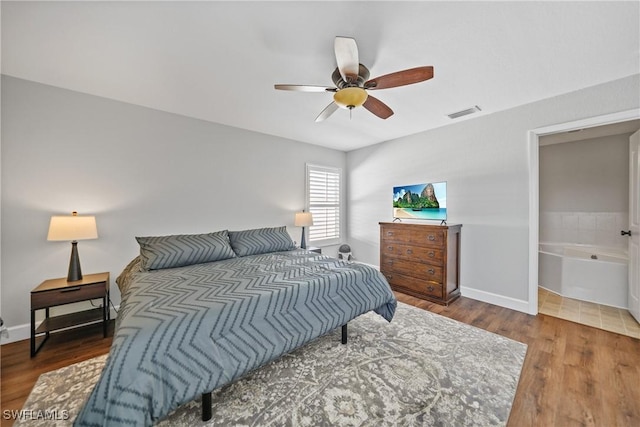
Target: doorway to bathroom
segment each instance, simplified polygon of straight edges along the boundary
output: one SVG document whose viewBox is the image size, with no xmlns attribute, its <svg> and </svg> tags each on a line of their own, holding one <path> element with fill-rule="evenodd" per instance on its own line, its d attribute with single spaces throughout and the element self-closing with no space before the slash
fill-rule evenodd
<svg viewBox="0 0 640 427">
<path fill-rule="evenodd" d="M 627 252 L 628 238 L 620 235 L 620 231 L 629 228 L 629 136 L 640 128 L 640 109 L 530 131 L 530 244 L 529 307 L 531 315 L 539 312 L 640 338 L 640 326 L 627 312 Z"/>
</svg>

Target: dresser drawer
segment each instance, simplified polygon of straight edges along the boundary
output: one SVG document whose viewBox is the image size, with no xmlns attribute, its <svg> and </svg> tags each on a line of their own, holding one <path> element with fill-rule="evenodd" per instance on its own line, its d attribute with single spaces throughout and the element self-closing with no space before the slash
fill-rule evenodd
<svg viewBox="0 0 640 427">
<path fill-rule="evenodd" d="M 400 291 L 404 289 L 420 294 L 429 296 L 434 298 L 441 299 L 443 298 L 443 285 L 440 283 L 435 283 L 400 274 L 393 272 L 383 272 L 383 273 L 392 287 Z"/>
<path fill-rule="evenodd" d="M 95 284 L 72 286 L 74 285 L 59 289 L 55 289 L 31 293 L 31 309 L 35 310 L 48 307 L 83 301 L 105 297 L 106 293 L 106 282 L 93 283 Z"/>
<path fill-rule="evenodd" d="M 415 262 L 399 258 L 388 256 L 382 256 L 381 268 L 382 272 L 397 273 L 437 283 L 443 283 L 443 269 L 439 266 Z"/>
<path fill-rule="evenodd" d="M 439 248 L 428 248 L 393 242 L 383 242 L 382 250 L 382 254 L 398 257 L 409 260 L 419 262 L 423 262 L 436 265 L 442 265 L 444 258 L 444 250 Z"/>
<path fill-rule="evenodd" d="M 435 246 L 442 247 L 445 243 L 445 230 L 429 229 L 425 229 L 421 226 L 398 226 L 396 227 L 384 227 L 381 234 L 382 242 L 402 242 L 413 245 L 428 246 Z"/>
</svg>

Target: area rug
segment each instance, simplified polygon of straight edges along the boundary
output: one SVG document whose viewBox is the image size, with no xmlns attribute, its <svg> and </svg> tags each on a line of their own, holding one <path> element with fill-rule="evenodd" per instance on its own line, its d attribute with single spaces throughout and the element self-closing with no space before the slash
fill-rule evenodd
<svg viewBox="0 0 640 427">
<path fill-rule="evenodd" d="M 206 423 L 201 422 L 201 403 L 200 398 L 180 407 L 158 425 L 167 426 L 396 426 L 506 426 L 526 352 L 526 345 L 427 311 L 399 303 L 395 318 L 390 324 L 374 313 L 367 313 L 349 323 L 349 340 L 347 345 L 341 345 L 339 329 L 251 373 L 235 383 L 213 392 L 213 419 Z M 14 425 L 46 425 L 65 426 L 70 425 L 96 382 L 106 359 L 106 355 L 41 375 L 23 407 L 24 418 Z"/>
</svg>

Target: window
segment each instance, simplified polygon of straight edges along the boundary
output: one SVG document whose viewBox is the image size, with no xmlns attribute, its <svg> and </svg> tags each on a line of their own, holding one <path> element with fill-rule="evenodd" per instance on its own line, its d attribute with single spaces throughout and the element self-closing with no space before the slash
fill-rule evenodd
<svg viewBox="0 0 640 427">
<path fill-rule="evenodd" d="M 306 193 L 308 210 L 312 213 L 313 217 L 314 225 L 309 227 L 308 235 L 310 242 L 334 243 L 329 240 L 339 240 L 340 234 L 341 169 L 307 164 L 307 186 Z"/>
</svg>

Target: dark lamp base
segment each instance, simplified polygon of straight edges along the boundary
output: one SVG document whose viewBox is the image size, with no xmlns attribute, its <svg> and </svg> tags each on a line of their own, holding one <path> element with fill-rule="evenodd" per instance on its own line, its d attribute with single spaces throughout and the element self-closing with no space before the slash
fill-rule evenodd
<svg viewBox="0 0 640 427">
<path fill-rule="evenodd" d="M 82 280 L 83 278 L 81 270 L 79 258 L 77 246 L 77 241 L 71 241 L 72 248 L 67 280 L 68 282 L 72 282 Z"/>
</svg>

